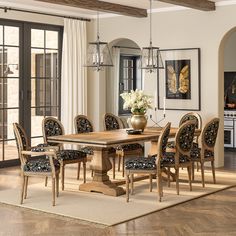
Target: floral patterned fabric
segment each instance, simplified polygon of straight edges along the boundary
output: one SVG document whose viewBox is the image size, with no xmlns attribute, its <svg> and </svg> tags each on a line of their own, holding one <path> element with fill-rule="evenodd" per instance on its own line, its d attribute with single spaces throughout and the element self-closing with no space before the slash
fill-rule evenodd
<svg viewBox="0 0 236 236">
<path fill-rule="evenodd" d="M 49 160 L 50 159 L 46 156 L 42 156 L 42 157 L 35 158 L 37 157 L 32 158 L 26 162 L 26 163 L 23 168 L 25 172 L 50 172 L 52 171 L 51 166 Z M 60 168 L 60 164 L 57 159 L 53 159 L 54 165 L 56 170 Z"/>
<path fill-rule="evenodd" d="M 86 153 L 83 152 L 78 150 L 62 150 L 57 152 L 57 159 L 60 160 L 70 160 L 85 159 L 86 157 Z"/>
<path fill-rule="evenodd" d="M 216 146 L 215 145 L 216 140 L 219 126 L 219 121 L 214 121 L 216 122 L 211 122 L 206 129 L 204 133 L 204 140 L 207 145 L 207 146 L 212 147 Z"/>
<path fill-rule="evenodd" d="M 191 149 L 190 155 L 192 159 L 193 160 L 200 159 L 201 153 L 201 148 L 195 147 Z M 205 158 L 214 157 L 214 152 L 213 152 L 209 150 L 205 150 L 204 157 Z"/>
<path fill-rule="evenodd" d="M 88 155 L 93 155 L 94 154 L 93 149 L 92 147 L 82 147 L 79 151 L 86 153 Z"/>
<path fill-rule="evenodd" d="M 126 169 L 131 170 L 155 170 L 156 168 L 156 162 L 155 157 L 151 157 L 147 158 L 143 157 L 138 157 L 140 158 L 137 158 L 126 161 L 125 166 Z"/>
<path fill-rule="evenodd" d="M 47 120 L 44 124 L 44 130 L 46 138 L 51 136 L 55 136 L 62 135 L 63 133 L 62 127 L 60 125 L 57 121 L 53 120 Z M 57 145 L 59 144 L 55 143 L 48 142 L 49 145 L 54 146 L 59 146 Z"/>
<path fill-rule="evenodd" d="M 195 124 L 191 124 L 189 125 L 188 125 L 182 129 L 179 137 L 179 140 L 178 140 L 180 148 L 184 151 L 190 151 L 191 149 L 194 137 L 195 128 Z"/>
<path fill-rule="evenodd" d="M 143 149 L 143 146 L 141 144 L 137 143 L 135 143 L 131 144 L 121 145 L 117 147 L 118 150 L 129 151 L 140 149 Z"/>
<path fill-rule="evenodd" d="M 105 126 L 106 130 L 112 130 L 119 129 L 121 128 L 118 121 L 115 117 L 108 115 L 106 115 L 105 118 Z"/>
<path fill-rule="evenodd" d="M 186 114 L 181 120 L 181 121 L 180 125 L 184 124 L 186 122 L 191 120 L 192 122 L 192 120 L 196 121 L 196 129 L 201 128 L 199 126 L 199 122 L 197 117 L 194 115 L 190 114 Z"/>
<path fill-rule="evenodd" d="M 84 133 L 93 132 L 93 127 L 90 121 L 84 117 L 79 117 L 76 121 L 76 129 L 77 133 Z"/>
</svg>

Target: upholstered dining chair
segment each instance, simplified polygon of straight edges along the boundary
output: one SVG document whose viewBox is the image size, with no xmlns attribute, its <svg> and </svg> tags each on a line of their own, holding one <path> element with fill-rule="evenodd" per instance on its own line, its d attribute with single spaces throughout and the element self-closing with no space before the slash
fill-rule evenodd
<svg viewBox="0 0 236 236">
<path fill-rule="evenodd" d="M 202 127 L 202 119 L 200 115 L 198 113 L 194 112 L 189 112 L 182 116 L 182 118 L 181 118 L 179 123 L 179 127 L 184 123 L 187 121 L 192 120 L 196 121 L 196 129 L 200 129 L 201 131 Z M 168 141 L 167 147 L 171 149 L 175 148 L 175 143 L 174 141 L 170 141 L 169 143 Z M 194 142 L 193 144 L 194 146 L 198 146 L 198 142 L 199 136 L 195 136 L 194 138 Z"/>
<path fill-rule="evenodd" d="M 191 173 L 192 161 L 191 163 L 190 153 L 192 146 L 196 124 L 195 121 L 188 121 L 180 126 L 175 136 L 175 142 L 176 144 L 175 148 L 175 152 L 166 152 L 167 140 L 167 133 L 169 136 L 169 131 L 163 132 L 160 137 L 160 141 L 158 140 L 157 160 L 153 159 L 156 155 L 149 158 L 139 158 L 126 162 L 125 167 L 126 165 L 126 170 L 128 175 L 133 172 L 133 169 L 141 169 L 145 166 L 152 166 L 151 168 L 155 169 L 156 172 L 160 165 L 161 171 L 167 170 L 168 176 L 168 186 L 170 186 L 170 172 L 172 167 L 175 171 L 176 191 L 179 196 L 179 168 L 187 168 L 189 183 L 190 192 L 192 190 Z M 131 191 L 133 188 L 133 176 L 131 176 Z M 127 189 L 128 185 L 129 179 L 127 176 L 126 181 Z M 163 130 L 167 129 L 168 125 Z M 150 177 L 150 184 L 151 182 L 151 175 Z M 159 146 L 162 145 L 162 147 Z"/>
<path fill-rule="evenodd" d="M 144 147 L 140 144 L 138 143 L 135 143 L 131 144 L 121 145 L 117 147 L 117 151 L 116 151 L 118 158 L 118 171 L 120 171 L 120 163 L 122 163 L 122 175 L 124 178 L 124 174 L 125 166 L 124 168 L 125 158 L 130 157 L 139 156 L 141 157 L 142 156 L 144 151 Z M 104 130 L 110 130 L 123 129 L 124 127 L 120 118 L 111 113 L 108 113 L 104 114 L 103 122 L 104 126 Z"/>
<path fill-rule="evenodd" d="M 133 184 L 134 174 L 148 174 L 149 176 L 149 185 L 150 193 L 152 190 L 152 180 L 153 176 L 156 176 L 157 185 L 158 193 L 158 198 L 160 202 L 163 195 L 162 178 L 163 164 L 162 166 L 163 159 L 165 156 L 167 143 L 170 130 L 170 123 L 167 123 L 167 124 L 163 129 L 158 140 L 157 149 L 157 156 L 147 157 L 142 158 L 138 157 L 138 158 L 127 161 L 126 161 L 125 165 L 126 183 L 126 200 L 128 203 L 129 199 L 129 184 L 131 181 L 131 194 L 133 194 Z"/>
<path fill-rule="evenodd" d="M 83 115 L 77 115 L 74 119 L 75 131 L 77 134 L 84 133 L 93 132 L 94 130 L 93 124 L 92 122 L 87 116 Z M 115 164 L 116 153 L 116 149 L 112 148 L 109 148 L 108 153 L 109 157 L 112 159 L 113 167 L 113 180 L 115 177 Z M 89 160 L 91 161 L 93 157 L 93 148 L 91 147 L 86 146 L 79 149 L 84 152 L 85 152 L 87 156 L 87 160 Z M 92 172 L 92 177 L 93 175 L 93 170 Z"/>
<path fill-rule="evenodd" d="M 65 169 L 65 165 L 69 164 L 78 163 L 78 171 L 77 178 L 80 174 L 80 163 L 83 163 L 83 178 L 84 184 L 86 181 L 86 163 L 87 159 L 86 157 L 86 153 L 79 150 L 63 149 L 63 145 L 54 143 L 48 141 L 48 137 L 50 136 L 54 136 L 63 135 L 65 134 L 64 128 L 61 122 L 57 119 L 53 117 L 47 117 L 43 119 L 42 124 L 42 129 L 44 140 L 45 143 L 51 145 L 55 145 L 59 147 L 59 151 L 57 151 L 57 159 L 59 160 L 61 167 L 61 178 L 62 190 L 64 190 L 64 185 Z"/>
<path fill-rule="evenodd" d="M 58 186 L 59 182 L 60 164 L 56 156 L 56 152 L 54 148 L 46 147 L 45 148 L 43 144 L 37 147 L 30 147 L 29 144 L 28 138 L 22 126 L 17 123 L 13 123 L 13 128 L 17 146 L 19 158 L 21 163 L 22 188 L 21 193 L 21 198 L 20 203 L 23 204 L 23 199 L 26 199 L 27 196 L 28 180 L 29 177 L 52 177 L 52 205 L 55 206 L 55 194 L 58 198 L 59 192 L 59 188 Z"/>
<path fill-rule="evenodd" d="M 220 122 L 219 118 L 213 118 L 205 125 L 202 131 L 200 140 L 201 148 L 199 147 L 193 147 L 191 151 L 191 156 L 193 164 L 195 162 L 200 163 L 201 169 L 202 182 L 202 186 L 205 187 L 204 172 L 204 163 L 207 162 L 211 162 L 212 172 L 214 185 L 216 182 L 215 174 L 214 155 L 214 149 L 216 142 L 219 126 L 219 122 Z M 192 172 L 192 179 L 194 179 L 194 172 Z"/>
</svg>

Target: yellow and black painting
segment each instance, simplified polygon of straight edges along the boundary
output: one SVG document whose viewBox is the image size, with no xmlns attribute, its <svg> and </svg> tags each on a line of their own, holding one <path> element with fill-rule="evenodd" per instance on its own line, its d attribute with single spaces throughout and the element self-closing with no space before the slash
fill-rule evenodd
<svg viewBox="0 0 236 236">
<path fill-rule="evenodd" d="M 169 99 L 191 99 L 191 89 L 190 91 L 191 85 L 190 62 L 190 60 L 168 60 L 166 61 L 165 62 L 166 84 L 166 98 Z"/>
</svg>

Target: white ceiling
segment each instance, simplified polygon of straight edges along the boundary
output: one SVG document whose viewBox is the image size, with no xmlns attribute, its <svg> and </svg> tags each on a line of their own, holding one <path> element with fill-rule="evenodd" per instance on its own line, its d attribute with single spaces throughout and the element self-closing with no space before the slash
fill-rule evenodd
<svg viewBox="0 0 236 236">
<path fill-rule="evenodd" d="M 27 10 L 37 11 L 67 16 L 82 17 L 92 18 L 96 17 L 96 12 L 88 10 L 54 4 L 50 4 L 42 2 L 31 0 L 0 0 L 0 7 L 9 7 Z M 136 7 L 140 8 L 149 9 L 149 0 L 102 0 L 107 2 L 125 5 Z M 178 10 L 184 8 L 174 5 L 165 3 L 154 0 L 153 3 L 153 12 L 164 11 L 169 11 Z M 211 0 L 217 2 L 216 6 L 236 4 L 236 0 Z M 102 16 L 107 17 L 115 15 L 113 14 L 103 13 Z"/>
</svg>

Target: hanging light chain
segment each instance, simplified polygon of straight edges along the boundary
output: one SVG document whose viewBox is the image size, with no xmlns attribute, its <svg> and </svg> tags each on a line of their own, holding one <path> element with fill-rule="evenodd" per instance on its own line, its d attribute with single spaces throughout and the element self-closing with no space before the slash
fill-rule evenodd
<svg viewBox="0 0 236 236">
<path fill-rule="evenodd" d="M 152 45 L 152 0 L 150 0 L 150 45 Z"/>
<path fill-rule="evenodd" d="M 99 33 L 99 11 L 97 11 L 97 40 L 99 41 L 100 36 Z"/>
</svg>

